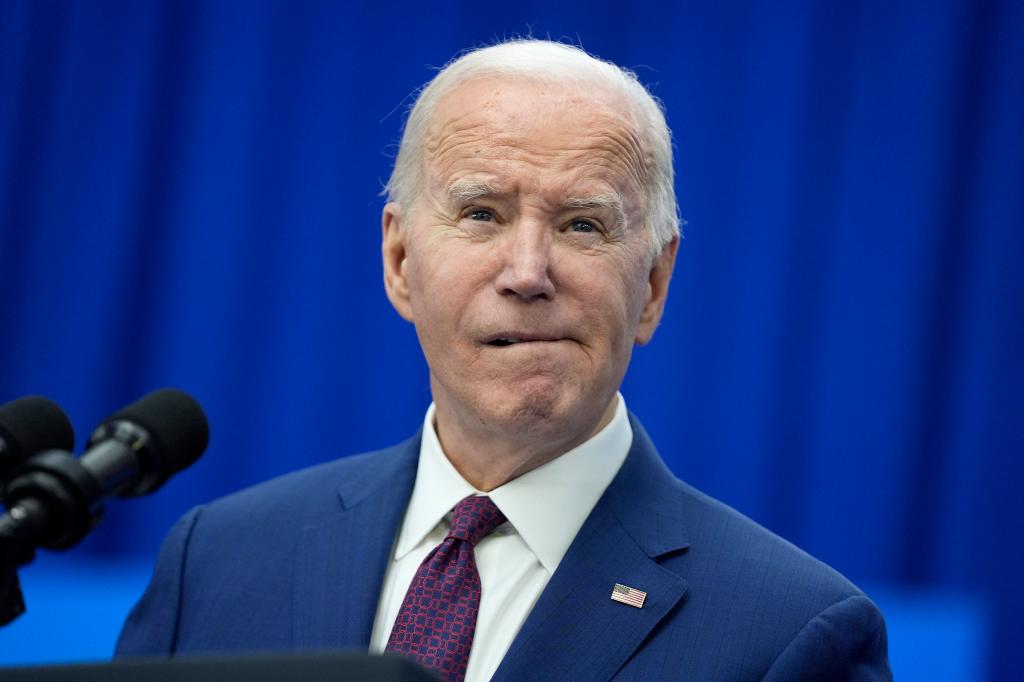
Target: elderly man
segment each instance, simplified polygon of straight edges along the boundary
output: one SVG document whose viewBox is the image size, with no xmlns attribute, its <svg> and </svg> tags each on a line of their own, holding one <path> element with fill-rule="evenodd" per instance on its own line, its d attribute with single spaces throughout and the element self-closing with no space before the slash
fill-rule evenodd
<svg viewBox="0 0 1024 682">
<path fill-rule="evenodd" d="M 445 68 L 422 92 L 408 120 L 382 217 L 385 291 L 397 312 L 414 324 L 430 369 L 433 402 L 420 433 L 399 446 L 298 472 L 191 511 L 168 535 L 149 589 L 129 618 L 118 646 L 121 655 L 297 649 L 365 649 L 405 654 L 452 680 L 521 679 L 887 679 L 885 623 L 873 603 L 843 577 L 736 512 L 673 478 L 618 391 L 634 346 L 650 340 L 662 314 L 678 245 L 670 139 L 661 109 L 632 74 L 567 45 L 532 40 L 506 43 L 468 53 Z"/>
</svg>

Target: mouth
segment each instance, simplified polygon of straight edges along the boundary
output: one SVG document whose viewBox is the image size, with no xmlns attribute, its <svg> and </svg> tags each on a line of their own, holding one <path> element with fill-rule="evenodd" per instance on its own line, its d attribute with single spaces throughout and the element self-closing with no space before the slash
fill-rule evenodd
<svg viewBox="0 0 1024 682">
<path fill-rule="evenodd" d="M 483 344 L 494 347 L 505 347 L 533 343 L 549 343 L 564 340 L 564 337 L 560 337 L 548 335 L 541 335 L 513 332 L 502 332 L 488 337 L 483 340 Z"/>
</svg>

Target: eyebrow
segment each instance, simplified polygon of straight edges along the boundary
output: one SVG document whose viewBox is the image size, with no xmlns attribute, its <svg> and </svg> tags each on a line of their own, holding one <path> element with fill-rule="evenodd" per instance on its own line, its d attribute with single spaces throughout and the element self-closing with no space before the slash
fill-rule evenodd
<svg viewBox="0 0 1024 682">
<path fill-rule="evenodd" d="M 624 213 L 623 203 L 618 194 L 612 193 L 569 198 L 565 204 L 568 208 L 585 209 L 611 209 L 620 214 Z"/>
<path fill-rule="evenodd" d="M 492 185 L 485 182 L 472 180 L 458 180 L 451 184 L 447 189 L 447 195 L 452 199 L 459 201 L 470 201 L 481 197 L 498 195 L 502 193 Z"/>
<path fill-rule="evenodd" d="M 564 203 L 565 208 L 581 210 L 607 209 L 615 213 L 616 217 L 623 226 L 627 223 L 627 217 L 622 199 L 616 192 L 605 193 L 568 198 Z M 487 182 L 476 180 L 457 180 L 447 187 L 447 194 L 450 199 L 457 202 L 473 201 L 482 197 L 504 196 L 508 193 Z"/>
<path fill-rule="evenodd" d="M 505 193 L 494 186 L 483 181 L 467 180 L 459 180 L 452 183 L 447 189 L 447 195 L 453 199 L 470 200 L 486 196 L 501 195 Z M 624 209 L 622 199 L 615 193 L 600 194 L 568 198 L 564 204 L 567 208 L 584 209 L 607 208 L 621 213 Z"/>
</svg>

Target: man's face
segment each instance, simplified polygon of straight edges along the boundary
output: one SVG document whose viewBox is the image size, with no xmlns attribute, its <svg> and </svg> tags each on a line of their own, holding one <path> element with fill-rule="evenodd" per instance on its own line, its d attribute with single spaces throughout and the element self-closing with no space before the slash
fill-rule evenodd
<svg viewBox="0 0 1024 682">
<path fill-rule="evenodd" d="M 588 438 L 612 417 L 615 395 L 629 363 L 633 342 L 645 343 L 651 336 L 661 314 L 677 243 L 654 256 L 645 229 L 645 158 L 624 106 L 614 96 L 520 79 L 489 77 L 465 82 L 439 101 L 425 140 L 423 182 L 416 202 L 405 211 L 390 203 L 384 211 L 385 276 L 389 296 L 399 313 L 414 323 L 428 363 L 442 441 L 447 429 L 475 429 L 528 448 L 542 443 L 561 452 Z"/>
</svg>

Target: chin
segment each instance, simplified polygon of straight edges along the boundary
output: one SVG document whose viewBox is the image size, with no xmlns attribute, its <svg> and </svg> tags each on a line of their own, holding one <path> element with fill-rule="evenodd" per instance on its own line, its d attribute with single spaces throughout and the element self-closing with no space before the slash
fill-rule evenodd
<svg viewBox="0 0 1024 682">
<path fill-rule="evenodd" d="M 501 391 L 499 400 L 491 404 L 499 405 L 500 416 L 498 418 L 506 430 L 518 433 L 528 437 L 547 436 L 555 438 L 564 437 L 571 421 L 578 413 L 580 400 L 574 400 L 564 384 L 554 384 L 550 381 L 534 381 L 507 388 Z"/>
</svg>

